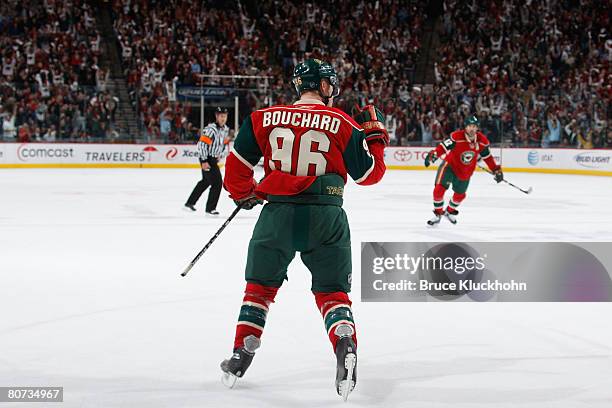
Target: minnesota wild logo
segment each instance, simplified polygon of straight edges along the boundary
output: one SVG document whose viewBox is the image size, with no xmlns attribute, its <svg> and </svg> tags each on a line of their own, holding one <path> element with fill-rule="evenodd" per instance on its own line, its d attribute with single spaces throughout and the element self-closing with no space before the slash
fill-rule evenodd
<svg viewBox="0 0 612 408">
<path fill-rule="evenodd" d="M 463 152 L 461 155 L 461 159 L 462 163 L 467 165 L 468 164 L 472 161 L 475 156 L 475 152 L 473 151 L 468 151 L 470 150 Z"/>
</svg>

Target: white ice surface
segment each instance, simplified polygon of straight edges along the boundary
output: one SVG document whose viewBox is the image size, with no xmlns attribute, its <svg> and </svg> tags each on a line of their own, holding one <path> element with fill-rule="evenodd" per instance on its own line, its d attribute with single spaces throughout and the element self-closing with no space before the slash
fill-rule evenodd
<svg viewBox="0 0 612 408">
<path fill-rule="evenodd" d="M 197 170 L 112 169 L 106 170 L 0 170 L 0 386 L 64 386 L 65 403 L 44 406 L 73 407 L 346 407 L 332 389 L 335 361 L 311 292 L 308 272 L 297 258 L 290 267 L 289 276 L 270 311 L 262 345 L 248 373 L 233 390 L 223 388 L 218 363 L 230 354 L 236 319 L 244 288 L 243 273 L 247 243 L 259 210 L 240 213 L 185 279 L 178 275 L 225 219 L 183 212 L 182 205 L 198 177 Z M 348 404 L 364 407 L 612 407 L 612 303 L 574 303 L 360 303 L 359 274 L 355 273 L 353 297 L 359 338 L 358 384 Z M 371 187 L 347 186 L 345 205 L 352 228 L 354 266 L 358 270 L 360 241 L 612 241 L 612 178 L 507 173 L 515 184 L 535 189 L 529 197 L 504 184 L 496 185 L 487 174 L 474 176 L 456 227 L 444 221 L 437 229 L 426 229 L 425 220 L 431 216 L 433 172 L 389 171 L 381 184 Z M 225 217 L 235 205 L 223 193 L 219 209 Z"/>
</svg>

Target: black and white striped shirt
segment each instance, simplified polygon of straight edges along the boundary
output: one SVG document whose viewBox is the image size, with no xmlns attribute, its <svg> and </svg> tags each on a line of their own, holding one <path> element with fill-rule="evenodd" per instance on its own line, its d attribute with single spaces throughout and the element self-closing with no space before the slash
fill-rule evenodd
<svg viewBox="0 0 612 408">
<path fill-rule="evenodd" d="M 197 146 L 200 157 L 201 160 L 205 160 L 210 156 L 217 158 L 220 158 L 226 146 L 224 142 L 228 135 L 229 131 L 229 127 L 226 125 L 220 127 L 215 123 L 210 123 L 205 127 L 199 140 Z"/>
</svg>

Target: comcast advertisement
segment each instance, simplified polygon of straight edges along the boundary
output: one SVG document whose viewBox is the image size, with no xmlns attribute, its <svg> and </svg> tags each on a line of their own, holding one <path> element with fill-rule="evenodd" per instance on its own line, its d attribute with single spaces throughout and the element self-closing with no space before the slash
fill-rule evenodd
<svg viewBox="0 0 612 408">
<path fill-rule="evenodd" d="M 15 144 L 11 143 L 2 145 L 0 152 L 0 165 L 4 164 L 7 167 L 43 167 L 47 165 L 51 167 L 102 167 L 184 167 L 197 166 L 197 150 L 195 145 L 148 145 L 126 144 L 63 144 L 33 143 Z"/>
<path fill-rule="evenodd" d="M 391 243 L 369 242 L 362 243 L 361 264 L 361 287 L 362 301 L 390 302 L 433 301 L 488 301 L 511 302 L 523 301 L 538 302 L 612 302 L 612 254 L 609 250 L 609 243 L 489 243 L 485 242 L 467 243 Z"/>
</svg>

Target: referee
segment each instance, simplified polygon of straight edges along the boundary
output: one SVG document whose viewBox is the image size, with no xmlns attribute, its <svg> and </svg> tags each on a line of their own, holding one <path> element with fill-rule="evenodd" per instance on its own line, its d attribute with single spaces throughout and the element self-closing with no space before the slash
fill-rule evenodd
<svg viewBox="0 0 612 408">
<path fill-rule="evenodd" d="M 197 144 L 202 174 L 202 179 L 197 183 L 184 206 L 192 211 L 196 211 L 195 204 L 207 188 L 211 187 L 206 205 L 206 214 L 213 215 L 220 215 L 216 209 L 222 187 L 222 176 L 218 165 L 218 161 L 222 154 L 225 148 L 225 141 L 230 130 L 226 124 L 228 116 L 227 108 L 217 107 L 215 111 L 215 123 L 210 123 L 205 127 Z"/>
</svg>

